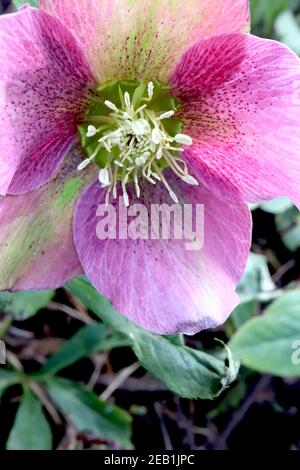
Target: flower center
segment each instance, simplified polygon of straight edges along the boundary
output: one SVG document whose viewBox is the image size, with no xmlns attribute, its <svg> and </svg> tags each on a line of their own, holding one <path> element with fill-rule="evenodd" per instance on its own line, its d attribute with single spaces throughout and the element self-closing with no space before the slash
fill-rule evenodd
<svg viewBox="0 0 300 470">
<path fill-rule="evenodd" d="M 181 133 L 183 123 L 174 117 L 180 103 L 168 93 L 169 88 L 158 82 L 141 83 L 131 82 L 109 82 L 98 88 L 93 101 L 86 113 L 84 123 L 79 126 L 79 131 L 83 147 L 88 157 L 77 168 L 81 171 L 93 161 L 99 168 L 99 180 L 102 187 L 107 188 L 106 205 L 111 197 L 117 198 L 117 184 L 121 184 L 125 206 L 130 205 L 127 190 L 128 184 L 134 184 L 137 197 L 141 195 L 141 180 L 146 180 L 154 185 L 160 183 L 166 187 L 172 199 L 178 204 L 178 199 L 165 177 L 164 172 L 166 168 L 171 168 L 176 175 L 187 184 L 194 185 L 199 184 L 193 177 L 189 175 L 186 163 L 180 156 L 185 146 L 192 145 L 192 139 L 188 136 Z"/>
</svg>

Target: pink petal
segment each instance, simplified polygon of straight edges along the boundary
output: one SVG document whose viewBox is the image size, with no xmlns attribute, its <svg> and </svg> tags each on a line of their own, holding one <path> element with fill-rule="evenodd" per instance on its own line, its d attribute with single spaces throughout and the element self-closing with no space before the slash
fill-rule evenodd
<svg viewBox="0 0 300 470">
<path fill-rule="evenodd" d="M 288 48 L 276 42 L 257 38 L 249 35 L 232 34 L 220 36 L 201 41 L 188 51 L 177 66 L 172 78 L 175 92 L 184 104 L 180 113 L 186 124 L 185 132 L 194 138 L 194 146 L 185 152 L 185 156 L 197 176 L 211 189 L 223 195 L 232 196 L 229 180 L 249 203 L 278 196 L 288 196 L 300 206 L 300 60 Z"/>
<path fill-rule="evenodd" d="M 87 54 L 95 74 L 100 82 L 112 79 L 145 79 L 154 78 L 166 81 L 174 63 L 185 49 L 201 38 L 214 34 L 243 31 L 249 27 L 249 0 L 155 0 L 41 0 L 40 4 L 42 8 L 64 21 L 75 33 Z"/>
<path fill-rule="evenodd" d="M 87 102 L 87 88 L 91 83 L 91 72 L 76 41 L 64 25 L 41 10 L 25 7 L 17 13 L 0 17 L 0 160 L 1 167 L 0 184 L 0 194 L 19 194 L 41 186 L 54 172 L 74 141 L 77 123 Z"/>
<path fill-rule="evenodd" d="M 0 197 L 0 223 L 1 227 L 0 236 L 0 290 L 23 290 L 57 288 L 72 278 L 82 273 L 82 269 L 74 248 L 72 233 L 72 221 L 75 202 L 82 189 L 94 179 L 95 175 L 88 172 L 78 174 L 76 168 L 82 158 L 80 150 L 74 150 L 68 154 L 65 161 L 54 178 L 40 189 L 23 195 Z"/>
<path fill-rule="evenodd" d="M 213 327 L 223 322 L 238 303 L 235 287 L 242 274 L 248 256 L 251 234 L 251 219 L 246 205 L 232 204 L 220 200 L 202 186 L 191 188 L 169 176 L 169 182 L 182 201 L 191 204 L 204 204 L 205 220 L 204 232 L 205 238 L 204 248 L 200 251 L 186 251 L 186 240 L 138 240 L 126 239 L 100 240 L 95 231 L 101 218 L 96 216 L 98 205 L 104 201 L 104 192 L 100 189 L 98 181 L 88 188 L 78 203 L 74 220 L 74 240 L 78 255 L 86 274 L 97 289 L 111 301 L 114 307 L 138 324 L 151 331 L 162 334 L 182 333 L 193 334 L 202 329 Z M 172 204 L 169 196 L 161 185 L 143 187 L 143 197 L 137 201 L 131 187 L 129 193 L 131 205 L 135 203 L 143 204 L 150 212 L 150 204 Z M 123 210 L 117 210 L 118 218 Z M 121 206 L 124 211 L 124 205 L 121 198 Z"/>
</svg>

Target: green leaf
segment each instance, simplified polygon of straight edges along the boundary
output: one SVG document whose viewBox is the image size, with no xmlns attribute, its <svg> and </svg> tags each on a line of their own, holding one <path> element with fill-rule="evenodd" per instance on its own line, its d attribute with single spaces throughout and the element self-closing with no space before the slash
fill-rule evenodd
<svg viewBox="0 0 300 470">
<path fill-rule="evenodd" d="M 55 291 L 51 290 L 46 291 L 39 291 L 17 292 L 13 293 L 9 292 L 0 292 L 0 308 L 3 312 L 11 315 L 17 320 L 21 321 L 33 316 L 37 313 L 43 308 L 47 307 L 48 304 L 55 295 Z"/>
<path fill-rule="evenodd" d="M 83 278 L 78 278 L 67 284 L 67 288 L 85 304 L 92 312 L 117 331 L 126 334 L 131 343 L 133 349 L 141 364 L 172 391 L 180 396 L 188 398 L 195 398 L 210 399 L 220 394 L 234 379 L 232 372 L 234 365 L 233 361 L 229 361 L 229 366 L 225 366 L 225 361 L 203 352 L 192 349 L 182 344 L 182 338 L 178 337 L 175 342 L 174 336 L 170 338 L 150 333 L 137 326 L 122 315 L 114 310 L 108 300 L 103 297 Z"/>
<path fill-rule="evenodd" d="M 38 374 L 54 374 L 81 359 L 88 356 L 93 353 L 99 351 L 102 342 L 107 336 L 108 332 L 104 325 L 96 323 L 82 327 L 70 340 L 66 341 L 63 345 L 46 363 Z"/>
<path fill-rule="evenodd" d="M 0 368 L 0 398 L 6 390 L 8 388 L 11 386 L 21 382 L 22 381 L 22 377 L 19 373 L 15 372 L 8 371 L 4 369 Z"/>
<path fill-rule="evenodd" d="M 296 18 L 291 11 L 287 10 L 282 13 L 276 20 L 274 26 L 276 32 L 280 40 L 285 44 L 292 49 L 298 54 L 300 54 L 300 29 Z"/>
<path fill-rule="evenodd" d="M 234 311 L 231 315 L 232 320 L 236 329 L 240 328 L 245 323 L 256 315 L 258 307 L 258 303 L 256 301 L 253 301 L 242 304 L 240 304 Z"/>
<path fill-rule="evenodd" d="M 300 375 L 300 289 L 296 289 L 283 295 L 268 307 L 262 316 L 252 319 L 239 329 L 230 341 L 229 345 L 235 357 L 241 360 L 244 365 L 263 373 L 268 373 L 287 377 Z"/>
<path fill-rule="evenodd" d="M 300 215 L 298 210 L 296 207 L 292 207 L 292 208 L 281 214 L 277 215 L 276 220 L 276 226 L 278 231 L 281 236 L 283 242 L 288 249 L 293 252 L 297 251 L 300 247 Z"/>
<path fill-rule="evenodd" d="M 131 345 L 131 342 L 125 334 L 117 332 L 114 332 L 111 336 L 104 339 L 103 339 L 99 345 L 98 351 L 101 352 L 109 351 L 115 348 L 127 347 Z"/>
<path fill-rule="evenodd" d="M 12 317 L 8 316 L 4 316 L 2 320 L 1 322 L 0 320 L 0 338 L 4 338 L 10 328 L 13 321 Z M 2 349 L 4 348 L 5 350 L 5 344 L 4 346 L 1 342 L 0 349 L 0 353 L 2 353 Z M 1 360 L 2 358 L 0 356 L 0 363 L 1 365 Z M 2 310 L 0 306 L 0 309 L 3 313 L 3 308 Z"/>
<path fill-rule="evenodd" d="M 38 7 L 38 4 L 39 0 L 14 0 L 14 5 L 18 8 L 26 4 L 29 4 L 34 7 Z"/>
<path fill-rule="evenodd" d="M 232 336 L 236 330 L 240 328 L 244 324 L 252 318 L 256 316 L 258 309 L 258 302 L 254 300 L 249 302 L 241 303 L 236 307 L 236 309 L 232 312 L 225 325 L 225 329 L 227 336 Z"/>
<path fill-rule="evenodd" d="M 261 36 L 268 37 L 272 36 L 274 21 L 279 14 L 288 8 L 289 4 L 289 0 L 252 0 L 251 3 L 252 32 Z"/>
<path fill-rule="evenodd" d="M 247 387 L 245 383 L 240 380 L 226 395 L 222 401 L 209 413 L 209 418 L 214 419 L 223 413 L 227 413 L 240 407 L 247 393 Z"/>
<path fill-rule="evenodd" d="M 249 257 L 243 277 L 237 289 L 240 299 L 242 303 L 258 300 L 263 302 L 267 302 L 279 296 L 281 292 L 278 292 L 269 272 L 267 261 L 264 256 L 250 253 Z"/>
<path fill-rule="evenodd" d="M 130 442 L 131 426 L 131 418 L 129 414 L 117 406 L 109 404 L 98 398 L 98 396 L 84 387 L 77 383 L 61 379 L 52 379 L 46 382 L 47 389 L 51 397 L 61 411 L 80 433 L 93 433 L 96 437 L 120 443 L 125 449 L 133 448 Z"/>
<path fill-rule="evenodd" d="M 41 403 L 37 399 L 27 387 L 24 390 L 24 396 L 20 404 L 13 427 L 9 436 L 6 447 L 9 450 L 52 450 L 52 436 L 50 427 L 42 411 Z"/>
<path fill-rule="evenodd" d="M 273 200 L 261 203 L 259 207 L 266 212 L 276 215 L 284 212 L 289 209 L 293 207 L 293 203 L 287 198 L 275 198 Z"/>
<path fill-rule="evenodd" d="M 66 288 L 74 295 L 81 300 L 84 305 L 106 324 L 110 326 L 115 330 L 129 336 L 129 328 L 138 329 L 138 327 L 127 319 L 126 317 L 116 312 L 109 301 L 98 293 L 86 279 L 85 277 L 80 277 L 70 281 L 70 282 L 66 284 Z"/>
<path fill-rule="evenodd" d="M 172 335 L 166 336 L 168 337 L 166 338 L 174 344 L 178 346 L 184 346 L 185 344 L 184 335 L 180 334 L 176 334 Z"/>
<path fill-rule="evenodd" d="M 211 399 L 219 395 L 230 383 L 234 381 L 237 375 L 236 365 L 229 356 L 229 367 L 225 366 L 225 361 L 203 352 L 195 350 L 186 346 L 178 346 L 171 342 L 166 337 L 150 334 L 141 330 L 135 333 L 135 339 L 133 343 L 133 349 L 142 365 L 158 379 L 165 384 L 168 389 L 184 398 L 192 398 Z"/>
</svg>

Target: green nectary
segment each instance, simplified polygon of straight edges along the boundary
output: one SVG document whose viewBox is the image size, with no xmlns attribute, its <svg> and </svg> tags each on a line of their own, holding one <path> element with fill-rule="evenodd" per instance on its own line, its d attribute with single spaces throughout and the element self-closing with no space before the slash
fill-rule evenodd
<svg viewBox="0 0 300 470">
<path fill-rule="evenodd" d="M 164 175 L 164 170 L 169 167 L 187 184 L 196 185 L 197 181 L 189 175 L 187 166 L 184 160 L 179 156 L 184 146 L 192 144 L 192 138 L 182 133 L 182 122 L 174 117 L 181 103 L 171 95 L 169 87 L 155 80 L 149 82 L 123 81 L 110 81 L 101 86 L 95 91 L 94 98 L 84 116 L 84 121 L 79 127 L 81 142 L 87 157 L 79 166 L 77 170 L 82 170 L 91 162 L 99 166 L 99 180 L 102 186 L 107 188 L 106 204 L 111 196 L 117 198 L 117 183 L 121 184 L 125 204 L 129 206 L 129 200 L 127 192 L 127 184 L 134 184 L 137 196 L 141 193 L 139 182 L 144 179 L 153 184 L 160 182 L 165 186 L 174 201 L 178 202 L 176 195 L 170 187 Z"/>
</svg>

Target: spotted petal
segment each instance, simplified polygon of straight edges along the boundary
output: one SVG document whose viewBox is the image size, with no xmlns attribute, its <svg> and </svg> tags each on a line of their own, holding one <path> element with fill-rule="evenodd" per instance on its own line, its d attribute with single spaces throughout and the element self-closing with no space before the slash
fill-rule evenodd
<svg viewBox="0 0 300 470">
<path fill-rule="evenodd" d="M 249 28 L 249 0 L 104 0 L 41 0 L 40 4 L 42 8 L 64 21 L 76 35 L 86 52 L 94 71 L 100 82 L 112 79 L 130 79 L 157 78 L 165 82 L 168 78 L 170 69 L 185 49 L 197 40 L 210 35 L 226 32 L 239 32 Z"/>
<path fill-rule="evenodd" d="M 65 26 L 56 19 L 41 10 L 25 7 L 17 13 L 0 17 L 0 160 L 1 167 L 0 178 L 0 194 L 19 194 L 41 186 L 54 172 L 72 144 L 76 133 L 76 125 L 86 104 L 88 88 L 91 84 L 92 78 L 90 70 L 76 40 Z"/>
<path fill-rule="evenodd" d="M 181 220 L 176 218 L 170 239 L 132 239 L 135 232 L 131 232 L 130 238 L 124 239 L 124 223 L 117 224 L 118 234 L 118 239 L 105 239 L 98 225 L 100 221 L 105 222 L 100 216 L 98 205 L 103 204 L 105 192 L 96 183 L 89 187 L 79 200 L 74 219 L 74 240 L 78 255 L 86 274 L 97 289 L 110 299 L 114 307 L 141 326 L 154 332 L 163 334 L 182 333 L 193 334 L 202 329 L 213 327 L 223 322 L 238 303 L 235 287 L 243 271 L 248 254 L 251 235 L 251 221 L 247 206 L 243 204 L 230 204 L 219 199 L 203 187 L 189 187 L 185 184 L 180 184 L 169 175 L 169 181 L 182 202 L 190 204 L 204 204 L 204 247 L 197 251 L 190 251 L 191 246 L 186 244 L 187 240 L 174 239 L 174 235 L 182 226 Z M 154 204 L 170 203 L 169 194 L 159 184 L 155 187 L 143 186 L 143 197 L 136 201 L 132 187 L 129 193 L 131 204 L 130 212 L 136 203 L 145 205 L 140 210 L 150 212 Z M 117 220 L 123 220 L 125 207 L 121 198 L 121 204 L 116 206 Z M 149 220 L 147 216 L 141 223 L 141 233 L 145 233 Z M 113 224 L 108 227 L 110 238 L 114 238 L 114 222 L 111 214 Z M 199 249 L 201 247 L 201 228 L 198 232 Z M 133 222 L 136 217 L 129 217 L 129 223 Z M 154 225 L 153 234 L 158 234 Z"/>
<path fill-rule="evenodd" d="M 72 233 L 72 219 L 75 202 L 84 186 L 90 183 L 95 176 L 89 172 L 78 174 L 76 167 L 81 159 L 80 150 L 71 151 L 55 177 L 40 189 L 23 195 L 0 197 L 0 223 L 1 227 L 0 236 L 0 290 L 22 290 L 56 288 L 62 285 L 68 280 L 82 273 L 82 269 L 74 248 Z"/>
<path fill-rule="evenodd" d="M 201 41 L 188 51 L 177 66 L 172 78 L 175 94 L 184 102 L 180 114 L 185 123 L 185 132 L 193 137 L 194 146 L 185 152 L 185 156 L 197 177 L 212 190 L 224 196 L 231 196 L 240 193 L 246 201 L 253 202 L 279 196 L 289 196 L 300 208 L 300 59 L 286 47 L 276 42 L 257 38 L 249 35 L 232 34 L 220 36 Z M 231 182 L 237 190 L 233 194 Z"/>
</svg>

